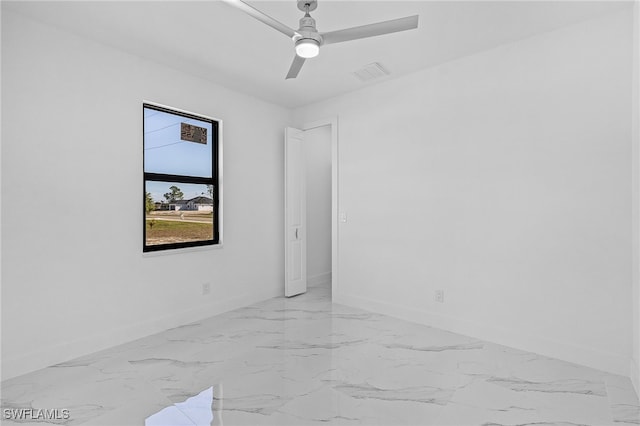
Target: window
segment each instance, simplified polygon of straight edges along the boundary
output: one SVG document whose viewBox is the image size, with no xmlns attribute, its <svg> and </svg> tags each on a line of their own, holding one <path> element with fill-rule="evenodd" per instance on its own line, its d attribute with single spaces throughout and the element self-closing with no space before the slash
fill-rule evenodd
<svg viewBox="0 0 640 426">
<path fill-rule="evenodd" d="M 143 198 L 144 214 L 143 252 L 219 244 L 220 223 L 218 214 L 219 200 L 218 152 L 219 144 L 219 121 L 209 118 L 150 104 L 143 104 L 144 186 Z"/>
</svg>

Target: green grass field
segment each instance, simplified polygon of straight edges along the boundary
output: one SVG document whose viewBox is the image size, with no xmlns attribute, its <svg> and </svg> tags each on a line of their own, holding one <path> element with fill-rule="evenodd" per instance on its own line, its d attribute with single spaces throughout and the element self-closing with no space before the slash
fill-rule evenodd
<svg viewBox="0 0 640 426">
<path fill-rule="evenodd" d="M 209 240 L 213 238 L 213 231 L 212 222 L 205 222 L 201 223 L 191 222 L 185 222 L 174 220 L 156 220 L 152 219 L 146 221 L 146 245 L 153 245 L 182 242 L 198 241 Z"/>
</svg>

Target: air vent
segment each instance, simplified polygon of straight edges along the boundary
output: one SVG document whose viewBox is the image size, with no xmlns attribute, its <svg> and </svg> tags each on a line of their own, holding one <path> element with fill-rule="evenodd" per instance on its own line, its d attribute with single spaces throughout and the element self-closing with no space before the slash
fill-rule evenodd
<svg viewBox="0 0 640 426">
<path fill-rule="evenodd" d="M 363 67 L 353 72 L 353 73 L 361 82 L 366 82 L 389 75 L 390 74 L 380 63 L 374 62 Z"/>
</svg>

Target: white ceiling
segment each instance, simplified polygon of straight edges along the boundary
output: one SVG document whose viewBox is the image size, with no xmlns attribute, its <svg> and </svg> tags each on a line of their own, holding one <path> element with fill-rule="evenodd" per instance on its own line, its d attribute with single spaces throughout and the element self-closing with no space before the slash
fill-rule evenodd
<svg viewBox="0 0 640 426">
<path fill-rule="evenodd" d="M 599 16 L 630 5 L 631 1 L 433 1 L 319 0 L 318 8 L 313 14 L 319 31 L 329 31 L 416 14 L 420 14 L 419 29 L 323 47 L 319 56 L 306 62 L 297 80 L 284 80 L 293 56 L 293 44 L 286 36 L 219 0 L 204 1 L 28 1 L 2 2 L 2 7 L 73 32 L 125 51 L 181 70 L 286 107 L 297 107 L 361 88 L 376 82 L 361 83 L 351 72 L 371 62 L 379 62 L 391 72 L 390 79 L 497 46 Z M 295 0 L 271 1 L 253 1 L 247 2 L 290 27 L 297 28 L 302 13 L 297 9 Z"/>
</svg>

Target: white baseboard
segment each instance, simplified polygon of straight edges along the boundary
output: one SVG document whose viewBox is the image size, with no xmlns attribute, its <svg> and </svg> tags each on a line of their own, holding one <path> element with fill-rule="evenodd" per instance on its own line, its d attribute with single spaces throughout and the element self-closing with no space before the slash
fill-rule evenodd
<svg viewBox="0 0 640 426">
<path fill-rule="evenodd" d="M 273 292 L 265 292 L 258 294 L 249 294 L 183 311 L 177 313 L 124 327 L 107 332 L 78 339 L 58 345 L 45 347 L 18 357 L 2 359 L 2 380 L 13 378 L 36 370 L 67 361 L 154 334 L 168 329 L 195 322 L 226 312 L 246 306 L 281 295 Z"/>
<path fill-rule="evenodd" d="M 330 285 L 331 281 L 331 271 L 307 277 L 307 286 L 311 287 L 313 286 Z"/>
<path fill-rule="evenodd" d="M 387 315 L 393 317 L 442 329 L 494 343 L 586 366 L 618 375 L 628 376 L 629 372 L 628 358 L 618 356 L 614 354 L 606 353 L 591 348 L 564 342 L 560 342 L 538 336 L 523 335 L 521 330 L 497 327 L 431 312 L 424 311 L 356 296 L 341 293 L 332 295 L 334 302 Z"/>
</svg>

